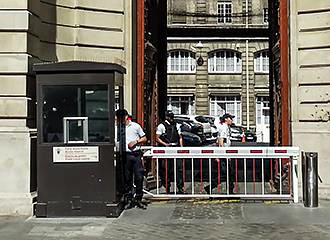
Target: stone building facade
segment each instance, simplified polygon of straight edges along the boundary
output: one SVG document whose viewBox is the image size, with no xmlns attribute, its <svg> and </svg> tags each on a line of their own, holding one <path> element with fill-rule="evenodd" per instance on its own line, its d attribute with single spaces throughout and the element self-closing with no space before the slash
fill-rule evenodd
<svg viewBox="0 0 330 240">
<path fill-rule="evenodd" d="M 330 193 L 330 175 L 328 170 L 330 169 L 330 151 L 329 147 L 330 137 L 330 81 L 329 77 L 330 71 L 330 30 L 330 2 L 321 0 L 313 1 L 304 0 L 296 1 L 292 0 L 288 1 L 289 9 L 289 24 L 290 28 L 289 35 L 290 42 L 289 55 L 289 61 L 291 64 L 289 70 L 290 93 L 289 97 L 290 135 L 290 141 L 292 145 L 298 146 L 305 152 L 318 152 L 318 168 L 319 174 L 323 181 L 319 183 L 319 197 L 329 199 Z"/>
<path fill-rule="evenodd" d="M 182 0 L 169 0 L 168 5 L 168 93 L 168 108 L 179 114 L 201 114 L 218 116 L 226 112 L 230 112 L 236 116 L 235 123 L 257 131 L 259 141 L 269 141 L 269 78 L 268 35 L 267 31 L 268 25 L 268 0 L 249 0 L 245 1 L 233 0 L 229 1 L 225 0 L 192 0 L 186 1 Z"/>
<path fill-rule="evenodd" d="M 130 70 L 132 59 L 131 48 L 132 40 L 131 1 L 75 0 L 0 0 L 0 150 L 1 154 L 0 161 L 1 168 L 0 173 L 1 182 L 0 189 L 0 215 L 31 215 L 33 198 L 36 197 L 36 131 L 36 99 L 35 78 L 32 69 L 32 64 L 40 62 L 55 62 L 75 60 L 118 63 L 128 69 L 125 78 L 126 103 L 131 103 L 131 72 Z M 125 106 L 131 111 L 131 104 Z"/>
<path fill-rule="evenodd" d="M 166 94 L 166 33 L 166 2 L 155 0 L 107 0 L 0 0 L 0 159 L 0 215 L 31 215 L 34 201 L 37 195 L 36 144 L 37 140 L 36 111 L 36 82 L 32 66 L 36 63 L 49 62 L 82 61 L 110 63 L 115 63 L 123 66 L 126 70 L 124 77 L 124 107 L 133 115 L 133 119 L 145 127 L 148 138 L 153 139 L 149 129 L 154 126 L 158 118 L 158 111 L 163 113 L 166 108 L 166 103 L 158 100 Z"/>
</svg>

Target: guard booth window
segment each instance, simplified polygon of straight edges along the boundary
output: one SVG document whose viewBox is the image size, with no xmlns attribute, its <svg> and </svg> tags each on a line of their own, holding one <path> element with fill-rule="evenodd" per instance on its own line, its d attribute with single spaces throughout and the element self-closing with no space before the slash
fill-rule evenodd
<svg viewBox="0 0 330 240">
<path fill-rule="evenodd" d="M 42 90 L 43 94 L 43 105 L 42 109 L 43 113 L 43 143 L 63 143 L 64 139 L 63 120 L 76 117 L 84 118 L 86 119 L 80 120 L 80 119 L 69 122 L 70 132 L 70 140 L 79 142 L 83 137 L 83 129 L 88 122 L 88 142 L 109 142 L 110 139 L 109 134 L 108 89 L 108 85 L 103 85 L 65 86 L 55 85 L 53 86 L 44 86 Z"/>
</svg>

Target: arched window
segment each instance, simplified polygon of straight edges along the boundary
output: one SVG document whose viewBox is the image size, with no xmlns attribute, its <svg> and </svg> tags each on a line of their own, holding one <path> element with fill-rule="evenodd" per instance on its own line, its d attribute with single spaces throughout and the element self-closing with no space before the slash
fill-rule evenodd
<svg viewBox="0 0 330 240">
<path fill-rule="evenodd" d="M 168 53 L 167 64 L 167 69 L 168 73 L 195 73 L 196 69 L 196 66 L 195 53 L 188 51 L 181 50 L 177 50 L 175 51 L 171 51 Z"/>
<path fill-rule="evenodd" d="M 268 73 L 269 71 L 269 58 L 268 51 L 266 50 L 262 51 L 260 51 L 254 54 L 254 68 L 256 73 Z"/>
<path fill-rule="evenodd" d="M 223 50 L 219 51 L 213 52 L 209 54 L 208 63 L 209 72 L 212 73 L 240 73 L 242 70 L 242 68 L 241 53 L 235 51 L 229 50 Z"/>
</svg>

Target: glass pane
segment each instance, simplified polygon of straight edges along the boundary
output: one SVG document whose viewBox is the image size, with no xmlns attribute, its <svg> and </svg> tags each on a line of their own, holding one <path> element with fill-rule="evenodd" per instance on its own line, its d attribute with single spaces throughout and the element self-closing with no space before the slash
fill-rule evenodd
<svg viewBox="0 0 330 240">
<path fill-rule="evenodd" d="M 257 124 L 261 124 L 261 102 L 258 101 L 257 104 L 256 108 L 257 106 Z"/>
<path fill-rule="evenodd" d="M 269 109 L 263 109 L 264 123 L 265 124 L 269 124 Z"/>
<path fill-rule="evenodd" d="M 189 115 L 189 103 L 187 102 L 181 102 L 181 114 L 187 115 L 188 113 Z"/>
<path fill-rule="evenodd" d="M 224 16 L 223 18 L 224 14 L 224 5 L 223 3 L 219 3 L 218 6 L 218 15 L 219 15 L 218 19 L 218 23 L 224 23 Z"/>
<path fill-rule="evenodd" d="M 180 114 L 180 106 L 179 102 L 176 102 L 172 101 L 172 112 L 175 114 Z"/>
<path fill-rule="evenodd" d="M 210 54 L 208 61 L 209 68 L 209 72 L 214 72 L 214 55 L 212 54 Z"/>
<path fill-rule="evenodd" d="M 224 72 L 225 70 L 225 52 L 223 51 L 221 52 L 220 53 L 220 67 L 219 71 Z"/>
<path fill-rule="evenodd" d="M 241 102 L 237 102 L 237 113 L 235 118 L 234 119 L 236 118 L 236 124 L 240 125 L 241 123 Z"/>
<path fill-rule="evenodd" d="M 102 142 L 109 141 L 109 124 L 108 111 L 109 107 L 108 102 L 108 89 L 107 85 L 90 85 L 86 86 L 47 86 L 43 87 L 43 110 L 42 114 L 43 120 L 43 141 L 47 143 L 62 142 L 64 141 L 63 136 L 63 117 L 88 117 L 89 129 L 89 142 Z M 78 123 L 74 128 L 75 134 L 74 138 L 79 137 L 79 132 Z"/>
<path fill-rule="evenodd" d="M 234 72 L 234 53 L 232 52 L 227 51 L 226 53 L 227 57 L 226 61 L 227 60 L 226 68 L 227 67 L 226 71 L 232 72 L 233 70 Z"/>
<path fill-rule="evenodd" d="M 98 89 L 93 91 L 85 90 L 86 117 L 88 117 L 89 127 L 89 142 L 100 142 L 109 141 L 109 139 L 106 139 L 110 136 L 108 134 L 104 134 L 109 132 L 108 119 L 108 96 L 107 98 L 108 93 L 107 89 Z"/>
<path fill-rule="evenodd" d="M 226 17 L 226 21 L 227 23 L 231 23 L 232 21 L 231 15 L 232 9 L 231 10 L 232 6 L 231 4 L 226 4 L 226 14 L 225 12 Z"/>
<path fill-rule="evenodd" d="M 218 117 L 219 116 L 223 116 L 221 115 L 225 114 L 226 110 L 226 106 L 225 103 L 222 103 L 218 102 L 217 105 L 217 109 L 216 109 Z"/>
<path fill-rule="evenodd" d="M 83 134 L 83 124 L 82 120 L 70 120 L 69 123 L 69 141 L 84 141 Z"/>
<path fill-rule="evenodd" d="M 241 60 L 241 55 L 238 53 L 236 53 L 236 70 L 237 72 L 241 72 L 242 71 Z"/>
</svg>

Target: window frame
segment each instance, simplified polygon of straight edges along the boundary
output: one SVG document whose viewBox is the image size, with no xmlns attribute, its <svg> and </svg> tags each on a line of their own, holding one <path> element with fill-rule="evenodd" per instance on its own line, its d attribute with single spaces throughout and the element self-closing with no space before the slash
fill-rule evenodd
<svg viewBox="0 0 330 240">
<path fill-rule="evenodd" d="M 239 52 L 234 50 L 228 49 L 222 49 L 224 50 L 219 50 L 209 53 L 208 58 L 208 72 L 211 73 L 239 74 L 242 73 L 242 54 Z M 233 70 L 227 70 L 229 63 L 228 65 L 228 60 L 231 56 L 226 57 L 228 53 L 232 53 L 234 54 L 233 65 Z M 221 61 L 223 65 L 223 70 L 217 70 L 217 63 L 220 63 L 220 69 L 221 67 Z M 223 56 L 223 61 L 221 55 L 224 53 Z M 239 59 L 239 62 L 236 61 Z M 213 60 L 210 59 L 213 58 Z"/>
<path fill-rule="evenodd" d="M 195 113 L 195 97 L 193 96 L 183 96 L 179 95 L 181 96 L 168 96 L 167 99 L 167 110 L 169 110 L 173 112 L 175 114 L 181 115 L 182 105 L 182 103 L 184 103 L 188 104 L 188 113 L 182 115 L 194 115 Z M 173 109 L 173 103 L 178 103 L 178 108 L 179 112 L 177 112 L 174 110 Z"/>
<path fill-rule="evenodd" d="M 217 4 L 217 14 L 218 12 L 217 23 L 220 24 L 232 24 L 233 21 L 232 17 L 233 9 L 232 2 L 222 1 L 218 1 Z M 228 6 L 231 6 L 227 9 L 230 9 L 230 13 L 227 13 L 226 11 Z M 223 14 L 222 16 L 221 12 L 222 10 Z"/>
<path fill-rule="evenodd" d="M 255 52 L 254 55 L 254 72 L 257 73 L 268 74 L 269 72 L 269 51 L 267 50 L 260 50 L 262 51 Z M 263 57 L 263 53 L 266 53 L 266 57 Z M 265 62 L 266 60 L 268 64 L 265 64 Z M 258 61 L 259 63 L 259 70 L 258 67 Z M 258 57 L 259 56 L 261 57 Z"/>
<path fill-rule="evenodd" d="M 269 125 L 270 123 L 270 118 L 269 114 L 267 119 L 265 116 L 264 114 L 263 116 L 263 111 L 266 110 L 270 111 L 270 101 L 269 96 L 257 96 L 256 99 L 256 125 Z"/>
<path fill-rule="evenodd" d="M 267 8 L 263 8 L 263 22 L 264 24 L 268 24 L 269 22 L 269 9 Z"/>
<path fill-rule="evenodd" d="M 241 95 L 237 94 L 233 94 L 235 95 L 214 95 L 210 96 L 209 103 L 209 111 L 211 116 L 219 116 L 225 113 L 229 113 L 234 115 L 235 117 L 232 121 L 237 125 L 241 125 L 242 123 L 242 100 Z M 219 103 L 225 104 L 225 110 L 222 114 L 217 112 L 215 106 Z M 233 105 L 234 109 L 234 112 L 232 112 L 228 111 L 228 104 L 235 104 Z M 212 104 L 214 104 L 213 109 L 213 113 L 212 110 Z"/>
<path fill-rule="evenodd" d="M 192 74 L 196 73 L 196 55 L 194 52 L 187 50 L 177 49 L 179 50 L 174 50 L 168 51 L 167 60 L 167 73 L 172 74 L 179 74 L 181 73 Z M 188 53 L 188 58 L 185 58 L 189 61 L 185 63 L 187 63 L 188 67 L 189 70 L 182 70 L 182 66 L 183 66 L 181 58 L 181 54 L 182 52 L 184 56 L 185 53 Z M 176 65 L 174 64 L 179 63 L 177 67 L 179 69 L 177 70 L 172 70 Z M 173 52 L 174 56 L 177 52 L 178 54 L 178 58 L 174 57 L 171 55 Z"/>
</svg>

